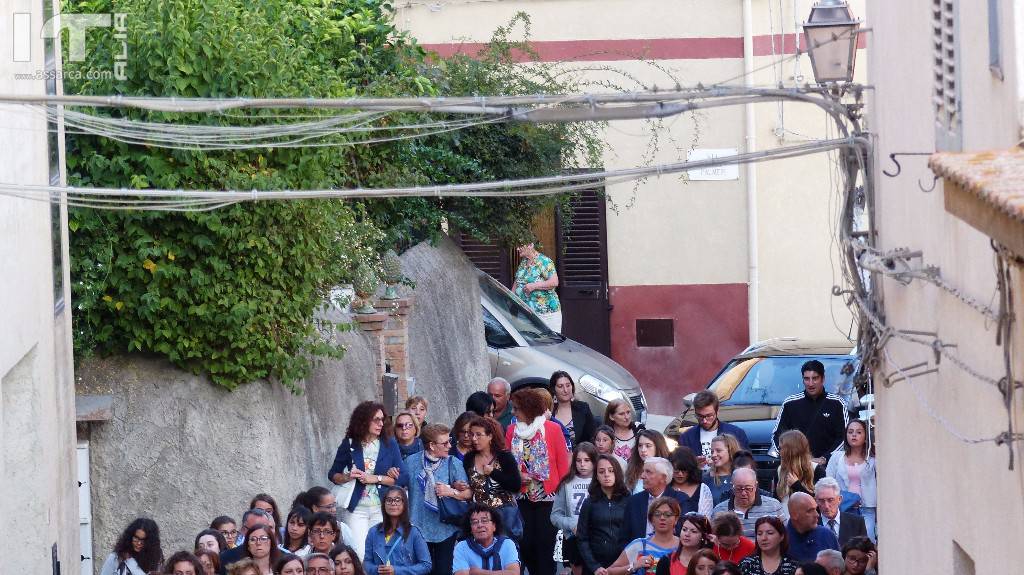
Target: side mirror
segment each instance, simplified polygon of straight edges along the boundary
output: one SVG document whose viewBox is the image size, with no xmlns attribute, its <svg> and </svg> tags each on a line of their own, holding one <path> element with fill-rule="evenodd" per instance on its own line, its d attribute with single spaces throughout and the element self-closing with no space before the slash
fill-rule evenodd
<svg viewBox="0 0 1024 575">
<path fill-rule="evenodd" d="M 683 397 L 683 401 L 684 407 L 688 410 L 693 407 L 693 400 L 695 399 L 696 393 L 690 393 Z"/>
</svg>

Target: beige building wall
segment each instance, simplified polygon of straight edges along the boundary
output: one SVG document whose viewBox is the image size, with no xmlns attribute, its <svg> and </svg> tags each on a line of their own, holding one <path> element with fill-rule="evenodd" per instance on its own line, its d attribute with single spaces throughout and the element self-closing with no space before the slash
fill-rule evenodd
<svg viewBox="0 0 1024 575">
<path fill-rule="evenodd" d="M 965 574 L 970 573 L 1019 573 L 1024 559 L 1024 470 L 1020 442 L 1014 444 L 1015 470 L 1008 470 L 1010 450 L 990 442 L 970 445 L 957 438 L 992 438 L 1007 429 L 1007 414 L 998 391 L 943 360 L 937 373 L 884 387 L 882 374 L 923 361 L 935 366 L 931 349 L 894 340 L 888 347 L 888 362 L 877 372 L 878 424 L 880 562 L 885 573 Z M 891 169 L 887 154 L 898 152 L 930 152 L 935 150 L 932 79 L 931 0 L 871 1 L 867 4 L 874 29 L 870 51 L 870 79 L 875 88 L 870 125 L 877 138 L 876 169 Z M 988 237 L 944 211 L 943 185 L 926 194 L 917 187 L 919 177 L 928 186 L 933 178 L 924 158 L 905 157 L 903 173 L 895 179 L 879 176 L 877 189 L 879 242 L 881 249 L 904 247 L 923 250 L 924 263 L 940 266 L 942 277 L 971 297 L 988 304 L 996 289 L 993 254 Z M 1014 26 L 1012 1 L 999 1 L 1004 80 L 997 79 L 989 70 L 987 2 L 959 2 L 960 87 L 962 96 L 963 150 L 972 151 L 1012 147 L 1019 139 L 1015 43 L 1022 29 Z M 906 287 L 886 279 L 880 283 L 887 323 L 898 328 L 932 331 L 975 369 L 991 377 L 1002 377 L 1002 348 L 995 345 L 995 325 L 948 294 L 917 280 Z M 1017 380 L 1024 371 L 1024 332 L 1020 328 L 1022 275 L 1019 266 L 1014 273 L 1017 321 L 1012 347 Z M 1022 393 L 1014 407 L 1020 433 Z"/>
<path fill-rule="evenodd" d="M 51 204 L 0 195 L 0 424 L 0 552 L 4 573 L 49 574 L 56 559 L 63 574 L 77 573 L 80 568 L 78 522 L 78 492 L 75 459 L 75 422 L 68 266 L 54 268 L 54 246 L 61 262 L 67 262 L 67 237 L 57 230 L 66 229 L 66 210 L 58 209 L 53 212 L 62 225 L 51 227 Z M 33 74 L 44 71 L 43 44 L 39 34 L 43 20 L 41 2 L 2 0 L 0 8 L 0 86 L 0 94 L 45 94 L 43 80 L 15 78 L 16 74 Z M 0 182 L 45 185 L 50 182 L 46 121 L 28 109 L 0 105 Z M 31 62 L 14 62 L 14 13 L 31 14 Z M 55 280 L 60 287 L 55 298 Z"/>
<path fill-rule="evenodd" d="M 648 394 L 657 386 L 666 386 L 662 409 L 671 413 L 684 393 L 702 387 L 726 360 L 753 340 L 787 336 L 839 340 L 849 329 L 851 315 L 831 294 L 831 285 L 838 283 L 837 248 L 833 241 L 838 180 L 830 180 L 831 165 L 824 154 L 757 166 L 758 282 L 757 334 L 748 332 L 748 211 L 746 170 L 740 166 L 738 180 L 689 182 L 675 175 L 610 186 L 607 191 L 617 209 L 609 209 L 607 219 L 608 266 L 612 315 L 612 356 L 638 376 Z M 627 89 L 743 83 L 743 3 L 739 0 L 552 0 L 477 2 L 439 0 L 398 4 L 397 22 L 429 48 L 449 50 L 462 43 L 467 54 L 520 11 L 530 14 L 532 41 L 554 60 L 571 60 L 564 66 L 579 69 L 586 80 L 609 80 Z M 808 57 L 793 58 L 793 35 L 810 11 L 812 0 L 752 0 L 755 47 L 754 85 L 767 86 L 814 81 Z M 653 163 L 685 161 L 688 148 L 746 150 L 745 109 L 734 107 L 666 119 Z M 756 149 L 766 149 L 827 137 L 827 121 L 816 107 L 789 103 L 756 105 Z M 643 165 L 651 138 L 648 124 L 639 121 L 610 123 L 604 134 L 608 145 L 603 167 L 610 169 Z M 676 323 L 676 350 L 657 350 L 654 357 L 635 345 L 634 320 L 647 317 L 672 317 Z M 638 47 L 651 41 L 693 48 L 682 52 Z M 770 54 L 770 35 L 780 35 L 777 55 Z M 862 0 L 853 2 L 855 13 L 864 14 Z M 675 375 L 666 382 L 654 369 Z M 641 52 L 653 61 L 636 59 Z"/>
</svg>

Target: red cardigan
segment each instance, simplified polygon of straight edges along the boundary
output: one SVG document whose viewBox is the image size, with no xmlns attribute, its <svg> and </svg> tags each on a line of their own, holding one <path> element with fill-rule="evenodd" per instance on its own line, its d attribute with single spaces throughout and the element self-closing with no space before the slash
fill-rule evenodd
<svg viewBox="0 0 1024 575">
<path fill-rule="evenodd" d="M 720 560 L 731 561 L 737 564 L 744 558 L 750 555 L 755 551 L 756 543 L 752 540 L 744 536 L 740 536 L 739 542 L 736 548 L 730 551 L 723 548 L 719 545 L 714 545 L 713 552 Z"/>
<path fill-rule="evenodd" d="M 558 424 L 549 420 L 544 423 L 544 435 L 548 453 L 550 474 L 543 482 L 545 493 L 550 495 L 555 492 L 559 483 L 569 470 L 569 454 L 561 428 Z M 510 425 L 506 432 L 506 441 L 509 451 L 512 451 L 512 441 L 515 436 L 515 425 Z M 524 481 L 521 492 L 525 493 L 528 488 L 528 482 Z M 524 469 L 521 462 L 520 469 Z"/>
</svg>

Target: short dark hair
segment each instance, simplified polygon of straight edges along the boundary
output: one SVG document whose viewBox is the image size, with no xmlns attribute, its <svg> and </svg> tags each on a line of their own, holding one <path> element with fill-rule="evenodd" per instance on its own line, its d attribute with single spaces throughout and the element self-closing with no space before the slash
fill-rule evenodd
<svg viewBox="0 0 1024 575">
<path fill-rule="evenodd" d="M 218 544 L 220 553 L 228 549 L 227 543 L 225 537 L 218 530 L 211 528 L 203 529 L 195 538 L 194 547 L 195 551 L 199 549 L 199 542 L 202 537 L 208 535 L 213 536 L 216 540 Z"/>
<path fill-rule="evenodd" d="M 477 391 L 470 394 L 466 401 L 465 406 L 467 412 L 473 412 L 482 417 L 486 415 L 494 406 L 494 399 L 487 393 L 483 391 Z"/>
<path fill-rule="evenodd" d="M 325 525 L 331 527 L 335 534 L 335 543 L 341 540 L 341 535 L 340 528 L 337 517 L 335 514 L 324 512 L 318 512 L 313 514 L 307 526 L 307 533 L 313 529 L 316 525 Z"/>
<path fill-rule="evenodd" d="M 187 562 L 191 564 L 195 570 L 196 574 L 205 573 L 205 571 L 199 559 L 193 554 L 187 551 L 178 551 L 171 555 L 167 560 L 164 565 L 163 573 L 169 575 L 173 574 L 175 564 L 182 562 Z"/>
<path fill-rule="evenodd" d="M 303 572 L 305 568 L 303 559 L 297 555 L 290 553 L 285 553 L 272 565 L 273 573 L 279 574 L 289 562 L 295 561 L 299 561 L 300 565 L 303 565 Z M 198 571 L 196 575 L 199 575 Z"/>
<path fill-rule="evenodd" d="M 210 525 L 210 528 L 218 530 L 224 525 L 230 523 L 237 527 L 237 522 L 232 518 L 225 515 L 214 518 Z"/>
<path fill-rule="evenodd" d="M 841 553 L 845 559 L 848 552 L 852 550 L 858 550 L 867 553 L 877 550 L 875 545 L 867 536 L 856 536 L 849 539 L 842 547 Z"/>
<path fill-rule="evenodd" d="M 738 516 L 733 511 L 722 511 L 714 515 L 711 521 L 713 533 L 717 536 L 734 536 L 743 534 L 743 526 Z"/>
<path fill-rule="evenodd" d="M 674 470 L 684 472 L 687 477 L 686 481 L 690 484 L 700 484 L 702 479 L 702 473 L 699 462 L 691 449 L 685 446 L 679 446 L 672 453 L 670 459 L 673 465 Z"/>
<path fill-rule="evenodd" d="M 708 390 L 702 390 L 696 394 L 692 402 L 694 409 L 702 409 L 708 406 L 713 406 L 717 412 L 719 407 L 720 401 L 716 393 Z"/>
<path fill-rule="evenodd" d="M 469 508 L 464 517 L 463 524 L 464 535 L 465 539 L 472 539 L 471 521 L 473 514 L 483 513 L 487 513 L 495 527 L 495 536 L 504 535 L 504 526 L 499 512 L 495 509 L 478 503 L 473 503 Z"/>
<path fill-rule="evenodd" d="M 828 572 L 826 568 L 812 561 L 810 562 L 801 563 L 798 567 L 804 575 L 828 575 Z"/>
<path fill-rule="evenodd" d="M 752 453 L 748 450 L 743 450 L 741 449 L 734 454 L 732 458 L 733 462 L 733 469 L 752 466 L 756 472 L 757 467 L 757 463 Z"/>
<path fill-rule="evenodd" d="M 810 371 L 818 374 L 819 376 L 824 377 L 825 375 L 825 370 L 824 366 L 822 362 L 817 360 L 809 360 L 801 365 L 801 374 L 805 372 Z"/>
</svg>

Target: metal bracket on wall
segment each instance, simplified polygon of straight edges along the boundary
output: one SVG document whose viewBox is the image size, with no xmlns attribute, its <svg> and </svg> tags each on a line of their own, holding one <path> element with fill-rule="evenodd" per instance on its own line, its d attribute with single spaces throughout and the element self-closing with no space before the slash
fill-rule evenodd
<svg viewBox="0 0 1024 575">
<path fill-rule="evenodd" d="M 902 171 L 902 167 L 897 157 L 902 156 L 930 156 L 935 152 L 898 152 L 889 154 L 889 158 L 896 168 L 894 172 L 890 172 L 887 168 L 881 172 L 887 177 L 894 178 L 900 175 Z M 918 186 L 920 190 L 926 193 L 930 193 L 935 190 L 937 183 L 940 178 L 939 176 L 934 176 L 931 185 L 927 188 L 919 177 L 918 182 Z"/>
</svg>

